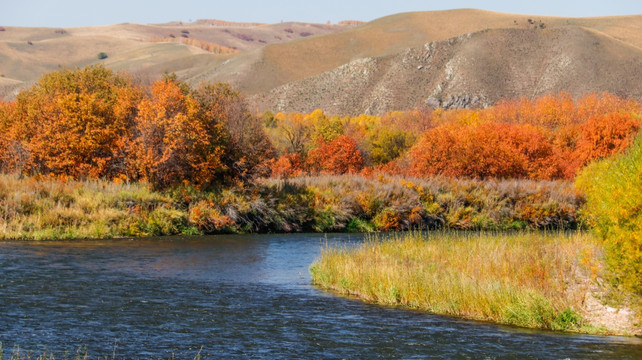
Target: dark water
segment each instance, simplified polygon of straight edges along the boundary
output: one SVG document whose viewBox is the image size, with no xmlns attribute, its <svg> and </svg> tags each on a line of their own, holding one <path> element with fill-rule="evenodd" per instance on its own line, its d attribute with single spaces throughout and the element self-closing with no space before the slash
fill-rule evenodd
<svg viewBox="0 0 642 360">
<path fill-rule="evenodd" d="M 0 242 L 0 338 L 7 358 L 15 344 L 35 355 L 47 350 L 62 360 L 65 350 L 73 354 L 79 346 L 86 346 L 90 357 L 112 356 L 115 347 L 116 358 L 192 358 L 203 348 L 200 355 L 207 358 L 304 358 L 309 359 L 332 358 L 452 358 L 475 359 L 526 358 L 557 359 L 602 359 L 607 358 L 642 359 L 642 340 L 634 338 L 570 335 L 525 330 L 364 304 L 358 301 L 336 297 L 310 286 L 308 267 L 324 244 L 360 240 L 354 237 L 314 235 L 219 236 L 185 239 L 125 240 L 77 242 Z"/>
</svg>

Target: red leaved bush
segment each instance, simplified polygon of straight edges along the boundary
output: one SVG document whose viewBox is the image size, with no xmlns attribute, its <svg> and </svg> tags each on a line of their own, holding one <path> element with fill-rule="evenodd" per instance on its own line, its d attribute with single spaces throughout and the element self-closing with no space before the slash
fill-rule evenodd
<svg viewBox="0 0 642 360">
<path fill-rule="evenodd" d="M 410 172 L 414 177 L 439 174 L 451 177 L 495 178 L 572 179 L 580 169 L 592 160 L 603 158 L 622 151 L 630 145 L 640 126 L 640 105 L 634 101 L 622 99 L 609 94 L 588 95 L 575 102 L 567 93 L 548 95 L 532 101 L 524 99 L 512 101 L 503 101 L 491 108 L 479 110 L 436 110 L 435 115 L 437 126 L 427 131 L 409 152 Z"/>
<path fill-rule="evenodd" d="M 342 135 L 331 141 L 326 142 L 322 139 L 318 139 L 317 147 L 308 153 L 307 165 L 311 172 L 316 173 L 326 173 L 337 174 L 356 173 L 360 171 L 363 166 L 363 158 L 357 147 L 355 140 L 348 136 Z"/>
</svg>

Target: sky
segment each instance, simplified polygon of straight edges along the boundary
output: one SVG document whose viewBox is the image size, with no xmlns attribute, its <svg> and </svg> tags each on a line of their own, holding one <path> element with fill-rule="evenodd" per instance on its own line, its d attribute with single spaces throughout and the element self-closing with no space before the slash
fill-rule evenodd
<svg viewBox="0 0 642 360">
<path fill-rule="evenodd" d="M 583 1 L 547 0 L 532 0 L 528 1 L 506 0 L 469 1 L 461 0 L 384 0 L 359 1 L 352 0 L 187 0 L 0 0 L 0 26 L 19 26 L 68 27 L 98 25 L 107 25 L 127 22 L 145 24 L 179 21 L 187 22 L 199 19 L 215 19 L 231 21 L 273 23 L 284 21 L 295 21 L 325 23 L 329 21 L 333 23 L 343 20 L 356 20 L 369 21 L 384 16 L 407 11 L 423 11 L 465 8 L 472 8 L 511 13 L 573 17 L 642 14 L 642 0 L 587 0 Z"/>
</svg>

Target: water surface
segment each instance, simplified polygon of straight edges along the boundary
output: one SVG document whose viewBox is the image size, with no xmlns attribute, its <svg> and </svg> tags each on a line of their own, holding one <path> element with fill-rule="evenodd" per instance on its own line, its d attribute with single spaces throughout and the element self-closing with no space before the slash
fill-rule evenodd
<svg viewBox="0 0 642 360">
<path fill-rule="evenodd" d="M 340 298 L 311 286 L 308 267 L 326 244 L 360 242 L 359 236 L 298 234 L 294 235 L 261 235 L 102 241 L 0 242 L 0 337 L 6 357 L 15 345 L 34 354 L 49 351 L 62 358 L 65 350 L 73 354 L 79 346 L 86 346 L 90 357 L 116 354 L 116 358 L 192 358 L 202 349 L 201 355 L 206 358 L 286 358 L 368 358 L 450 358 L 473 359 L 482 358 L 593 359 L 616 358 L 642 359 L 642 340 L 634 338 L 573 335 L 529 330 L 469 321 L 394 308 L 363 304 L 357 300 Z"/>
</svg>

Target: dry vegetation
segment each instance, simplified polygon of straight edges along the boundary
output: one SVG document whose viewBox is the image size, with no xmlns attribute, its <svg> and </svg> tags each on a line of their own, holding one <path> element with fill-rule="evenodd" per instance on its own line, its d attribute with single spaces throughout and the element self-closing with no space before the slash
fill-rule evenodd
<svg viewBox="0 0 642 360">
<path fill-rule="evenodd" d="M 201 191 L 189 186 L 173 188 L 165 191 L 153 191 L 145 184 L 133 184 L 94 180 L 79 181 L 49 176 L 22 178 L 16 175 L 0 175 L 0 239 L 34 239 L 38 240 L 193 234 L 260 232 L 337 231 L 362 232 L 419 229 L 497 230 L 502 229 L 573 229 L 581 226 L 578 211 L 583 202 L 568 183 L 524 181 L 472 181 L 437 178 L 418 180 L 380 177 L 372 180 L 358 176 L 306 177 L 287 180 L 265 179 L 253 185 L 239 185 L 209 192 Z"/>
<path fill-rule="evenodd" d="M 600 268 L 601 247 L 594 237 L 582 233 L 522 234 L 480 234 L 432 233 L 428 235 L 408 234 L 386 240 L 373 239 L 356 248 L 326 248 L 319 259 L 310 267 L 314 283 L 344 294 L 354 295 L 366 301 L 380 304 L 397 305 L 436 313 L 533 328 L 594 333 L 614 333 L 618 324 L 602 324 L 606 327 L 598 327 L 587 321 L 585 301 L 590 295 L 595 279 L 601 275 Z M 637 331 L 629 322 L 627 331 Z"/>
</svg>

